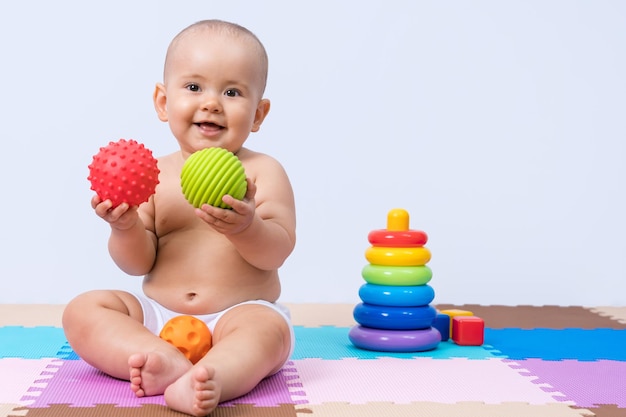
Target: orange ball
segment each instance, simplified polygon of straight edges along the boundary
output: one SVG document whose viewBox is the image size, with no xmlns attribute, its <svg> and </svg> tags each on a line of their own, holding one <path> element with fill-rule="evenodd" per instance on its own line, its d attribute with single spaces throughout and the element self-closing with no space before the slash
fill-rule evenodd
<svg viewBox="0 0 626 417">
<path fill-rule="evenodd" d="M 204 322 L 192 316 L 186 315 L 181 315 L 173 318 L 166 322 L 161 331 L 159 336 L 176 347 L 194 364 L 204 357 L 210 349 L 212 345 L 212 337 L 209 329 Z"/>
</svg>

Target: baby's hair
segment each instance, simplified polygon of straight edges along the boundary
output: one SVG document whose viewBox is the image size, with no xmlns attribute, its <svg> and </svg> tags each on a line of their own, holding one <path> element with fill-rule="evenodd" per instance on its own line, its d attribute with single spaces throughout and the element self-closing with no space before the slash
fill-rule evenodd
<svg viewBox="0 0 626 417">
<path fill-rule="evenodd" d="M 167 67 L 167 63 L 170 52 L 184 35 L 196 30 L 206 30 L 235 37 L 245 38 L 253 41 L 257 49 L 259 61 L 259 67 L 261 72 L 263 83 L 263 91 L 265 90 L 268 74 L 268 56 L 265 47 L 257 36 L 250 30 L 238 24 L 217 19 L 209 19 L 199 21 L 190 25 L 178 33 L 171 42 L 167 52 L 165 63 L 165 67 Z"/>
</svg>

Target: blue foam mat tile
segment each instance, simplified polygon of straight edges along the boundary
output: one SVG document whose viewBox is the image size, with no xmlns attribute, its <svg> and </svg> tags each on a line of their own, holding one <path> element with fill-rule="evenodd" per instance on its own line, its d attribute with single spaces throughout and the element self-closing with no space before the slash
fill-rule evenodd
<svg viewBox="0 0 626 417">
<path fill-rule="evenodd" d="M 538 329 L 528 330 L 509 328 L 505 329 L 485 329 L 485 347 L 494 353 L 513 360 L 530 359 L 534 358 L 553 361 L 571 359 L 582 361 L 592 361 L 605 360 L 626 361 L 626 331 L 613 329 L 597 329 L 593 330 L 573 329 L 556 330 L 552 329 Z"/>
<path fill-rule="evenodd" d="M 0 327 L 0 358 L 17 357 L 27 359 L 56 358 L 63 359 L 68 359 L 77 358 L 69 346 L 62 328 L 49 326 L 29 327 L 15 326 Z"/>
<path fill-rule="evenodd" d="M 436 349 L 423 352 L 410 352 L 404 353 L 371 351 L 358 348 L 351 343 L 348 337 L 350 327 L 343 327 L 325 326 L 313 328 L 300 326 L 294 326 L 296 338 L 296 343 L 292 359 L 318 358 L 328 360 L 339 360 L 344 358 L 375 359 L 382 357 L 390 357 L 411 359 L 417 357 L 425 357 L 437 359 L 462 358 L 473 359 L 482 359 L 497 358 L 499 355 L 481 346 L 459 346 L 451 342 L 441 342 Z"/>
</svg>

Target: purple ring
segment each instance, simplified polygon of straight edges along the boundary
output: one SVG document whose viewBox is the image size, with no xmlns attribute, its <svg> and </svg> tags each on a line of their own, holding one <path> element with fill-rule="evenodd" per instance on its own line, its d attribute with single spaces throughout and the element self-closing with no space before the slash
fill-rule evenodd
<svg viewBox="0 0 626 417">
<path fill-rule="evenodd" d="M 417 352 L 435 349 L 441 341 L 441 335 L 439 331 L 432 327 L 426 329 L 412 330 L 395 330 L 375 329 L 358 325 L 351 328 L 348 335 L 350 340 L 356 347 L 368 350 L 376 351 L 397 352 Z"/>
</svg>

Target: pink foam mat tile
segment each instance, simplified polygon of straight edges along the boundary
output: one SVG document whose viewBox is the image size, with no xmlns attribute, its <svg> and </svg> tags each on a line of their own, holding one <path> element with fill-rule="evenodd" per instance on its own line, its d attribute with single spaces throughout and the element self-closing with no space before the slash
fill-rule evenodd
<svg viewBox="0 0 626 417">
<path fill-rule="evenodd" d="M 24 396 L 33 391 L 36 391 L 44 388 L 57 371 L 62 361 L 54 358 L 31 359 L 11 358 L 2 358 L 0 361 L 0 373 L 3 377 L 0 380 L 0 403 L 5 404 L 18 404 L 22 406 L 26 406 L 33 403 L 35 399 L 24 399 Z"/>
<path fill-rule="evenodd" d="M 302 389 L 308 404 L 321 404 L 329 402 L 348 402 L 352 404 L 363 404 L 367 402 L 392 402 L 398 404 L 407 404 L 412 402 L 427 401 L 450 404 L 465 401 L 477 401 L 496 404 L 506 402 L 523 402 L 531 404 L 547 404 L 559 402 L 560 393 L 553 391 L 549 392 L 515 370 L 500 359 L 470 360 L 463 358 L 454 358 L 444 361 L 427 358 L 419 358 L 409 361 L 391 357 L 374 360 L 359 360 L 355 358 L 348 358 L 341 360 L 306 359 L 294 361 L 302 384 Z"/>
<path fill-rule="evenodd" d="M 529 359 L 508 363 L 511 367 L 518 370 L 521 374 L 533 376 L 533 382 L 540 386 L 548 386 L 562 393 L 566 399 L 574 402 L 577 407 L 594 407 L 600 404 L 613 404 L 620 408 L 625 408 L 624 413 L 626 417 L 626 362 L 609 360 L 589 361 L 566 360 L 554 361 L 548 361 L 537 359 Z"/>
</svg>

